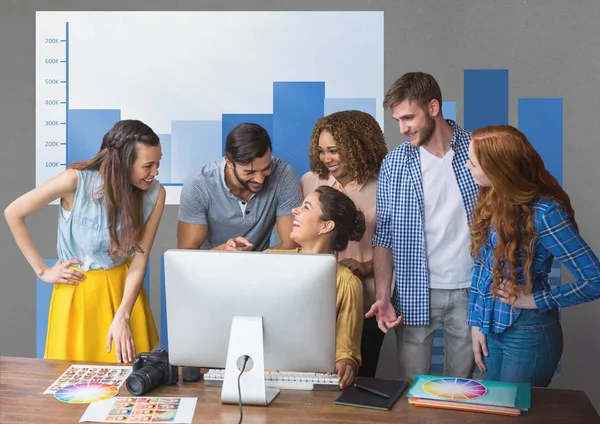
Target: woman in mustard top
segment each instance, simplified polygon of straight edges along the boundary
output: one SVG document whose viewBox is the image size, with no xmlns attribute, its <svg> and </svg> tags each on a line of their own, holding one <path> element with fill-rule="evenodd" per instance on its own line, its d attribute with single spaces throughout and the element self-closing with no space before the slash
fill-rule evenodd
<svg viewBox="0 0 600 424">
<path fill-rule="evenodd" d="M 99 152 L 90 160 L 74 163 L 65 171 L 15 200 L 5 209 L 5 217 L 19 248 L 38 277 L 43 281 L 54 285 L 49 311 L 45 358 L 84 361 L 113 362 L 131 362 L 137 353 L 151 350 L 159 340 L 149 303 L 142 283 L 148 259 L 165 204 L 165 190 L 156 179 L 161 153 L 159 138 L 149 126 L 137 120 L 124 120 L 116 123 L 104 137 Z M 32 238 L 26 222 L 26 217 L 59 198 L 57 250 L 59 260 L 51 267 L 47 267 Z"/>
<path fill-rule="evenodd" d="M 321 186 L 307 196 L 300 207 L 293 209 L 294 220 L 290 237 L 301 247 L 294 249 L 298 253 L 318 253 L 329 254 L 344 250 L 350 240 L 360 240 L 365 230 L 365 218 L 349 197 L 339 191 L 327 186 Z M 361 362 L 361 354 L 360 347 L 363 322 L 363 301 L 362 282 L 347 268 L 338 263 L 337 272 L 336 330 L 336 370 L 340 383 L 340 388 L 346 387 L 354 380 Z"/>
</svg>

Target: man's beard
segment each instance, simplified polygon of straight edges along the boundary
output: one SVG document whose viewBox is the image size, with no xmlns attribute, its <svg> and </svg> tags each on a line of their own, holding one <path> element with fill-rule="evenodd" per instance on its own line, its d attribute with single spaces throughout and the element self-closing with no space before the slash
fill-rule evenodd
<svg viewBox="0 0 600 424">
<path fill-rule="evenodd" d="M 235 178 L 241 186 L 252 193 L 256 193 L 261 191 L 267 183 L 269 176 L 265 177 L 260 189 L 258 190 L 253 190 L 250 185 L 248 180 L 246 181 L 242 180 L 236 169 L 235 163 L 233 169 L 233 170 Z"/>
<path fill-rule="evenodd" d="M 420 147 L 426 145 L 431 139 L 436 127 L 436 123 L 434 119 L 427 115 L 427 123 L 425 127 L 421 130 L 419 130 L 420 135 L 418 145 Z"/>
</svg>

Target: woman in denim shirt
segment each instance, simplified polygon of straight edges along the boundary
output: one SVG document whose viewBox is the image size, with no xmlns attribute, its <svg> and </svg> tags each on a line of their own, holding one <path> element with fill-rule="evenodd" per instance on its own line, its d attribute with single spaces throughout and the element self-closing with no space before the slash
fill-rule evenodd
<svg viewBox="0 0 600 424">
<path fill-rule="evenodd" d="M 546 169 L 540 156 L 522 133 L 512 126 L 490 126 L 473 132 L 467 165 L 477 182 L 481 186 L 471 228 L 472 243 L 471 252 L 476 261 L 470 296 L 468 322 L 472 327 L 473 348 L 477 365 L 484 373 L 484 379 L 511 382 L 528 382 L 535 386 L 549 386 L 562 354 L 563 338 L 558 308 L 591 301 L 600 297 L 600 262 L 579 234 L 569 197 L 554 178 Z M 550 287 L 548 279 L 554 257 L 566 266 L 575 278 L 573 283 Z"/>
<path fill-rule="evenodd" d="M 131 362 L 136 353 L 151 350 L 158 341 L 158 336 L 147 297 L 142 284 L 148 258 L 163 211 L 165 200 L 165 190 L 156 179 L 161 155 L 161 148 L 158 136 L 144 123 L 134 120 L 124 120 L 116 123 L 104 137 L 99 152 L 91 160 L 74 163 L 65 171 L 15 200 L 5 209 L 5 217 L 18 246 L 38 277 L 44 282 L 54 284 L 49 313 L 45 357 L 53 359 L 110 362 Z M 57 242 L 58 260 L 52 267 L 47 267 L 32 238 L 25 221 L 27 217 L 56 199 L 60 199 Z"/>
</svg>

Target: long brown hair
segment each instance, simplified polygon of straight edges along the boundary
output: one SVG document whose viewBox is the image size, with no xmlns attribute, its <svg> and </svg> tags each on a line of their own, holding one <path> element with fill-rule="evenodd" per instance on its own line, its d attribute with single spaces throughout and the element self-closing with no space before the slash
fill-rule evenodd
<svg viewBox="0 0 600 424">
<path fill-rule="evenodd" d="M 330 133 L 335 141 L 340 157 L 346 163 L 350 173 L 357 183 L 361 184 L 370 178 L 376 178 L 384 158 L 388 151 L 383 131 L 377 121 L 368 113 L 356 110 L 347 110 L 333 113 L 318 120 L 313 129 L 309 150 L 310 167 L 312 172 L 316 173 L 320 179 L 327 179 L 330 173 L 326 166 L 321 162 L 319 152 L 319 138 L 322 131 L 326 131 Z"/>
<path fill-rule="evenodd" d="M 160 142 L 158 137 L 150 127 L 138 120 L 120 120 L 103 137 L 101 148 L 97 154 L 89 160 L 73 163 L 69 168 L 80 170 L 98 170 L 102 180 L 102 185 L 100 189 L 95 195 L 96 199 L 105 203 L 108 217 L 108 228 L 111 241 L 108 252 L 111 257 L 128 256 L 134 248 L 137 252 L 143 252 L 140 243 L 144 226 L 143 207 L 143 201 L 144 191 L 132 184 L 130 179 L 133 164 L 137 157 L 136 143 L 141 143 L 147 146 L 158 146 Z"/>
<path fill-rule="evenodd" d="M 556 201 L 563 207 L 575 226 L 574 212 L 569 197 L 556 180 L 546 169 L 541 157 L 528 140 L 518 129 L 508 125 L 486 127 L 472 132 L 472 145 L 474 154 L 481 168 L 491 183 L 491 187 L 481 187 L 475 208 L 471 228 L 471 254 L 475 259 L 479 256 L 481 247 L 487 242 L 491 225 L 495 228 L 497 235 L 497 243 L 494 250 L 493 281 L 492 290 L 495 297 L 502 279 L 507 281 L 510 296 L 515 302 L 518 284 L 517 269 L 521 264 L 525 280 L 525 293 L 531 293 L 532 282 L 530 269 L 533 261 L 534 248 L 538 235 L 534 226 L 532 217 L 531 202 L 540 198 Z"/>
</svg>

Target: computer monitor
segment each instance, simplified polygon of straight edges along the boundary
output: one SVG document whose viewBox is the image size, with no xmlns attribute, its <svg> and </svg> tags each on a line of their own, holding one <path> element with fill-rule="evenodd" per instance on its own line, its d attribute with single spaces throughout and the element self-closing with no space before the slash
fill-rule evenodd
<svg viewBox="0 0 600 424">
<path fill-rule="evenodd" d="M 301 254 L 285 252 L 240 252 L 170 249 L 164 255 L 165 287 L 169 353 L 170 362 L 174 365 L 225 369 L 221 400 L 225 403 L 239 402 L 237 382 L 244 356 L 250 355 L 251 370 L 247 367 L 241 378 L 242 403 L 268 405 L 279 391 L 265 386 L 264 370 L 326 372 L 335 371 L 336 293 L 336 257 L 328 254 Z"/>
</svg>

